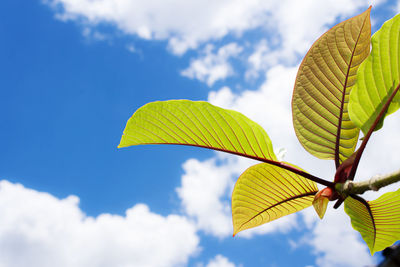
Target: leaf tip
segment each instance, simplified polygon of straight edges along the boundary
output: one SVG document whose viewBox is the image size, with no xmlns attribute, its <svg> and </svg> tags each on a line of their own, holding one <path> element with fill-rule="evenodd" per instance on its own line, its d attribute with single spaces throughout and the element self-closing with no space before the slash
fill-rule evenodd
<svg viewBox="0 0 400 267">
<path fill-rule="evenodd" d="M 235 237 L 240 231 L 238 228 L 237 230 L 235 226 L 233 232 L 232 236 Z"/>
<path fill-rule="evenodd" d="M 368 17 L 369 16 L 372 8 L 372 5 L 371 5 L 367 8 L 369 9 L 367 9 L 362 13 L 368 13 Z"/>
<path fill-rule="evenodd" d="M 118 145 L 117 148 L 122 148 L 130 146 L 132 144 L 130 144 L 126 142 L 126 137 L 125 132 L 122 136 Z"/>
<path fill-rule="evenodd" d="M 118 149 L 121 148 L 126 147 L 121 143 L 123 143 L 122 138 L 121 140 L 117 147 Z"/>
</svg>

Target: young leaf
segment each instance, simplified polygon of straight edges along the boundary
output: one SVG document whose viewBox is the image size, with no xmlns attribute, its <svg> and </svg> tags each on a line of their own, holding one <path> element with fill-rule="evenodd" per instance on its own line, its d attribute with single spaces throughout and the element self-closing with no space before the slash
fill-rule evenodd
<svg viewBox="0 0 400 267">
<path fill-rule="evenodd" d="M 327 187 L 323 189 L 316 194 L 312 203 L 313 206 L 320 219 L 324 219 L 323 218 L 326 212 L 327 206 L 329 202 L 334 195 L 334 191 L 331 188 Z"/>
<path fill-rule="evenodd" d="M 137 110 L 134 114 L 128 121 L 119 145 L 119 147 L 125 147 L 134 145 L 149 144 L 171 144 L 197 146 L 226 152 L 249 157 L 256 159 L 264 159 L 276 161 L 276 157 L 273 151 L 272 144 L 266 132 L 259 125 L 238 112 L 217 107 L 202 101 L 176 100 L 162 101 L 149 103 Z"/>
<path fill-rule="evenodd" d="M 369 202 L 358 196 L 350 196 L 345 199 L 345 211 L 350 216 L 352 225 L 355 230 L 359 231 L 362 237 L 369 247 L 371 254 L 384 249 L 400 239 L 400 189 L 394 192 L 390 192 L 383 195 L 377 199 Z"/>
<path fill-rule="evenodd" d="M 354 152 L 358 137 L 359 131 L 355 125 L 349 120 L 347 105 L 350 91 L 355 82 L 357 70 L 360 64 L 369 55 L 371 30 L 370 21 L 370 9 L 335 26 L 323 35 L 314 43 L 301 63 L 296 79 L 292 101 L 293 121 L 296 134 L 303 147 L 313 155 L 322 159 L 334 159 L 337 167 Z"/>
<path fill-rule="evenodd" d="M 326 212 L 327 206 L 329 202 L 329 200 L 327 197 L 321 196 L 317 196 L 319 197 L 315 197 L 312 203 L 313 206 L 315 210 L 320 218 L 320 219 L 324 219 L 323 218 Z"/>
<path fill-rule="evenodd" d="M 278 167 L 263 163 L 260 163 L 249 168 L 241 175 L 236 183 L 232 196 L 232 214 L 234 231 L 234 235 L 243 230 L 255 227 L 311 206 L 314 196 L 319 191 L 315 183 L 296 174 Z"/>
<path fill-rule="evenodd" d="M 372 37 L 372 51 L 368 58 L 361 65 L 357 73 L 357 81 L 350 94 L 349 113 L 351 119 L 363 132 L 365 136 L 374 122 L 380 111 L 400 81 L 400 38 L 399 34 L 400 30 L 400 14 L 386 22 Z M 400 107 L 400 98 L 398 94 L 396 95 L 388 109 L 386 115 L 393 113 Z M 382 126 L 383 118 L 380 123 L 374 130 L 378 130 Z"/>
</svg>

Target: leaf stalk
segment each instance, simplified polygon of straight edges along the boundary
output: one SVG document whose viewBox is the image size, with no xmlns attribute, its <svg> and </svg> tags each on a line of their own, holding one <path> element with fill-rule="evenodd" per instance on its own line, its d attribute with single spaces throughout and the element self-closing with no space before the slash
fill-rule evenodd
<svg viewBox="0 0 400 267">
<path fill-rule="evenodd" d="M 354 163 L 350 171 L 348 178 L 348 180 L 354 180 L 354 179 L 358 165 L 364 150 L 368 142 L 370 137 L 374 131 L 377 126 L 379 122 L 385 114 L 387 110 L 393 99 L 399 90 L 400 86 L 400 82 L 392 93 L 391 95 L 383 107 L 372 125 L 369 130 L 367 134 L 364 138 L 358 150 L 355 158 Z"/>
</svg>

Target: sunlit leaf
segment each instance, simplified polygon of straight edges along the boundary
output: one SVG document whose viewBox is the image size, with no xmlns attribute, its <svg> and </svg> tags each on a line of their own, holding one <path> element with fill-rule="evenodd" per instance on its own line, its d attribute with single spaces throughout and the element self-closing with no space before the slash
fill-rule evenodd
<svg viewBox="0 0 400 267">
<path fill-rule="evenodd" d="M 150 144 L 171 144 L 195 146 L 213 149 L 258 159 L 276 160 L 270 139 L 262 127 L 238 112 L 217 107 L 205 102 L 200 101 L 178 100 L 169 100 L 149 103 L 137 110 L 134 114 L 128 121 L 121 140 L 119 147 L 125 147 L 133 145 Z"/>
<path fill-rule="evenodd" d="M 255 227 L 311 206 L 314 196 L 318 191 L 316 183 L 295 174 L 287 170 L 267 164 L 261 163 L 248 168 L 239 178 L 235 186 L 232 196 L 232 214 L 234 231 L 234 235 L 243 230 Z"/>
<path fill-rule="evenodd" d="M 372 38 L 372 51 L 370 55 L 361 65 L 357 73 L 357 81 L 350 95 L 349 112 L 351 120 L 366 134 L 378 115 L 382 107 L 386 102 L 396 86 L 398 85 L 400 78 L 400 15 L 398 15 L 384 23 L 380 30 L 375 33 Z M 400 97 L 398 93 L 387 110 L 386 115 L 390 114 L 397 110 L 400 106 Z M 380 125 L 374 130 L 381 128 L 383 119 Z"/>
<path fill-rule="evenodd" d="M 352 225 L 355 230 L 359 231 L 362 237 L 369 247 L 371 254 L 384 249 L 400 239 L 400 189 L 394 192 L 390 192 L 385 194 L 373 201 L 366 201 L 360 197 L 356 196 L 352 197 L 350 196 L 345 199 L 345 211 L 350 216 Z"/>
<path fill-rule="evenodd" d="M 292 101 L 293 121 L 296 134 L 303 147 L 313 155 L 322 159 L 335 159 L 336 167 L 354 152 L 358 137 L 359 131 L 349 118 L 347 106 L 350 91 L 355 82 L 357 70 L 360 64 L 369 55 L 371 30 L 370 21 L 370 8 L 363 13 L 335 26 L 323 35 L 314 43 L 301 63 L 296 79 Z"/>
</svg>

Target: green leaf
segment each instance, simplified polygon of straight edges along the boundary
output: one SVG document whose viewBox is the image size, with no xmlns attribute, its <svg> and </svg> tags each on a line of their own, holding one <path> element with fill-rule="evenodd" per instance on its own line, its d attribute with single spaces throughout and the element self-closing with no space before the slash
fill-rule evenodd
<svg viewBox="0 0 400 267">
<path fill-rule="evenodd" d="M 295 84 L 292 101 L 293 121 L 296 134 L 303 147 L 313 155 L 322 159 L 334 159 L 337 167 L 354 152 L 357 142 L 359 130 L 349 118 L 347 108 L 350 91 L 355 82 L 357 69 L 361 63 L 369 54 L 371 29 L 370 22 L 370 9 L 335 26 L 319 38 L 312 46 L 300 65 Z"/>
<path fill-rule="evenodd" d="M 249 168 L 241 175 L 236 183 L 232 196 L 232 214 L 234 231 L 234 235 L 243 230 L 255 227 L 311 206 L 314 196 L 318 191 L 316 183 L 297 175 L 290 171 L 264 163 L 260 163 Z"/>
<path fill-rule="evenodd" d="M 187 145 L 208 148 L 212 149 L 249 157 L 255 159 L 264 159 L 276 161 L 276 157 L 273 151 L 272 144 L 266 132 L 259 125 L 238 112 L 217 107 L 205 102 L 200 101 L 178 100 L 169 100 L 149 103 L 137 110 L 134 114 L 128 121 L 119 145 L 119 147 L 125 147 L 134 145 L 149 144 L 166 144 Z"/>
<path fill-rule="evenodd" d="M 350 95 L 349 110 L 350 118 L 363 132 L 365 136 L 374 122 L 383 106 L 389 98 L 394 89 L 398 84 L 400 79 L 400 14 L 384 23 L 380 30 L 375 33 L 372 38 L 372 51 L 369 57 L 361 65 L 357 73 L 357 81 Z M 386 115 L 393 113 L 400 107 L 400 97 L 398 93 L 388 108 Z M 383 118 L 379 125 L 374 129 L 377 130 L 383 125 Z"/>
<path fill-rule="evenodd" d="M 355 230 L 359 231 L 362 237 L 369 247 L 371 254 L 384 249 L 400 239 L 400 189 L 394 192 L 390 192 L 385 194 L 373 201 L 366 201 L 362 198 L 358 196 L 350 196 L 345 199 L 345 211 L 350 216 L 352 225 Z"/>
</svg>

